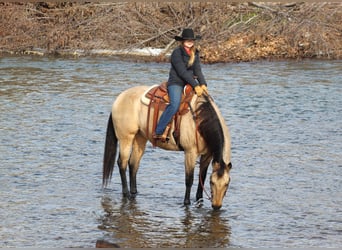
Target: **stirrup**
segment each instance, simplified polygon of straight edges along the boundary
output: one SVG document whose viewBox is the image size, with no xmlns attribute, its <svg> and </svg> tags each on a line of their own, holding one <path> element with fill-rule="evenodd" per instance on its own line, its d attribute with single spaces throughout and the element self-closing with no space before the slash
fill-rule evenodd
<svg viewBox="0 0 342 250">
<path fill-rule="evenodd" d="M 153 139 L 156 140 L 160 140 L 162 142 L 168 142 L 170 138 L 168 137 L 167 136 L 164 132 L 162 135 L 153 134 Z"/>
<path fill-rule="evenodd" d="M 169 141 L 171 139 L 168 137 L 168 133 L 170 128 L 170 124 L 168 124 L 165 129 L 162 135 L 158 135 L 154 133 L 153 135 L 153 139 L 157 140 L 161 140 L 161 142 L 165 142 L 164 143 Z"/>
</svg>

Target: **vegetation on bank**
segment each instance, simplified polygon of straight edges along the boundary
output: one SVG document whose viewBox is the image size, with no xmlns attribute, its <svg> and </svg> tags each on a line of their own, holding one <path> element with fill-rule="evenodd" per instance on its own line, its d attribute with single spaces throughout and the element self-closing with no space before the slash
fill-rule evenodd
<svg viewBox="0 0 342 250">
<path fill-rule="evenodd" d="M 264 59 L 288 59 L 309 58 L 342 59 L 342 3 L 328 3 L 324 2 L 310 3 L 301 2 L 285 3 L 256 2 L 240 3 L 212 2 L 171 2 L 167 3 L 159 2 L 145 3 L 141 2 L 129 3 L 124 2 L 84 3 L 51 3 L 47 2 L 31 3 L 0 3 L 0 53 L 11 53 L 18 54 L 33 53 L 47 55 L 73 54 L 78 51 L 109 51 L 150 47 L 163 49 L 164 53 L 148 59 L 162 62 L 167 60 L 166 54 L 177 45 L 173 37 L 179 34 L 184 27 L 191 27 L 203 37 L 200 42 L 202 59 L 203 63 L 249 61 Z"/>
</svg>

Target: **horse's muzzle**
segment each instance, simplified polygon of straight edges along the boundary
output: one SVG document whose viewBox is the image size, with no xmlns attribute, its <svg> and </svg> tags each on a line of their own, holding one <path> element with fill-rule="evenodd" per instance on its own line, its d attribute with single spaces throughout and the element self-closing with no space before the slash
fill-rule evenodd
<svg viewBox="0 0 342 250">
<path fill-rule="evenodd" d="M 212 207 L 214 210 L 218 210 L 223 206 L 221 205 L 212 205 Z"/>
</svg>

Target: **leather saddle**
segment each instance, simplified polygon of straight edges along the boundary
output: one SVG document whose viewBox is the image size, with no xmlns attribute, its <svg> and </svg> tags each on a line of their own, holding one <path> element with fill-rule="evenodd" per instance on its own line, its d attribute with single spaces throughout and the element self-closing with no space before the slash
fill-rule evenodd
<svg viewBox="0 0 342 250">
<path fill-rule="evenodd" d="M 147 125 L 146 134 L 148 138 L 149 132 L 151 116 L 153 111 L 152 130 L 154 132 L 159 118 L 160 111 L 164 111 L 166 107 L 169 103 L 169 97 L 167 89 L 167 82 L 164 82 L 159 85 L 151 88 L 150 90 L 146 92 L 145 96 L 149 101 L 148 106 Z M 170 123 L 175 122 L 175 128 L 173 133 L 175 137 L 179 137 L 179 130 L 181 118 L 184 114 L 188 113 L 190 109 L 190 103 L 194 94 L 193 87 L 188 83 L 184 88 L 179 109 Z"/>
</svg>

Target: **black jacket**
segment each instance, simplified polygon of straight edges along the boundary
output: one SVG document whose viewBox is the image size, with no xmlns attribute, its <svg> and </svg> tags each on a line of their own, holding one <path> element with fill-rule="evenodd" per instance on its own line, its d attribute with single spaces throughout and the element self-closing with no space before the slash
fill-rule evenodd
<svg viewBox="0 0 342 250">
<path fill-rule="evenodd" d="M 171 55 L 171 67 L 168 81 L 168 85 L 174 85 L 176 84 L 184 86 L 188 83 L 192 85 L 193 88 L 198 85 L 207 85 L 201 69 L 200 60 L 198 50 L 195 54 L 195 59 L 193 65 L 189 67 L 187 65 L 190 57 L 185 50 L 183 46 L 180 46 L 173 51 Z M 195 76 L 197 79 L 196 81 Z"/>
</svg>

